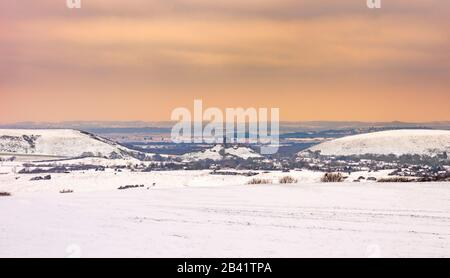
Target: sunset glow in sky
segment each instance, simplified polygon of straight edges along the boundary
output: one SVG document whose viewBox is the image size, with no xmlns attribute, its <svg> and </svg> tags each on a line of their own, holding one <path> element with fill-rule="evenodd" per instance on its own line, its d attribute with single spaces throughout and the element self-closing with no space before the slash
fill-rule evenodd
<svg viewBox="0 0 450 278">
<path fill-rule="evenodd" d="M 164 121 L 169 119 L 172 109 L 179 107 L 192 107 L 193 99 L 203 99 L 205 106 L 228 107 L 279 107 L 282 121 L 333 120 L 384 121 L 429 121 L 450 120 L 450 0 L 385 0 L 380 10 L 368 9 L 364 0 L 83 0 L 81 9 L 67 9 L 65 0 L 48 0 L 32 1 L 0 0 L 0 124 L 23 121 L 122 120 Z"/>
</svg>

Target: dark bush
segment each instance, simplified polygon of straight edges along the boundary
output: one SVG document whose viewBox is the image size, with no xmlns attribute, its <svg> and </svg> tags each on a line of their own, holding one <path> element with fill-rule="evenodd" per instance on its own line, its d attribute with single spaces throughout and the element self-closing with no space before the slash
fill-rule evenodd
<svg viewBox="0 0 450 278">
<path fill-rule="evenodd" d="M 321 182 L 343 182 L 344 180 L 344 178 L 342 174 L 340 173 L 325 173 L 325 175 L 321 178 Z"/>
<path fill-rule="evenodd" d="M 262 184 L 268 184 L 272 183 L 272 181 L 267 179 L 264 179 L 254 178 L 247 183 L 247 184 L 251 185 Z"/>
<path fill-rule="evenodd" d="M 282 184 L 288 184 L 297 183 L 298 181 L 298 180 L 290 176 L 285 176 L 281 178 L 280 177 L 279 183 Z"/>
<path fill-rule="evenodd" d="M 382 178 L 378 180 L 378 182 L 382 183 L 386 183 L 403 182 L 401 183 L 408 182 L 413 182 L 417 180 L 405 177 L 392 177 L 390 178 Z"/>
</svg>

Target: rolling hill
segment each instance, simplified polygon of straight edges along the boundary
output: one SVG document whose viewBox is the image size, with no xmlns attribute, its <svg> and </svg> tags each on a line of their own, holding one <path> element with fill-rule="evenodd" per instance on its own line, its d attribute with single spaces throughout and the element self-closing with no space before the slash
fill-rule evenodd
<svg viewBox="0 0 450 278">
<path fill-rule="evenodd" d="M 210 159 L 210 160 L 219 161 L 226 158 L 238 158 L 246 160 L 247 159 L 254 158 L 252 159 L 262 158 L 262 156 L 253 150 L 247 147 L 237 147 L 239 146 L 225 148 L 221 145 L 217 145 L 212 148 L 203 151 L 191 153 L 186 154 L 181 157 L 185 161 L 196 161 Z"/>
<path fill-rule="evenodd" d="M 310 151 L 320 151 L 322 155 L 339 155 L 344 156 L 369 154 L 386 155 L 392 154 L 397 155 L 413 154 L 434 156 L 445 152 L 450 153 L 450 131 L 444 130 L 413 130 L 407 129 L 405 130 L 396 130 L 377 132 L 345 137 L 333 140 L 319 144 L 308 149 Z"/>
<path fill-rule="evenodd" d="M 90 157 L 125 158 L 137 157 L 139 153 L 114 142 L 91 134 L 86 132 L 69 129 L 0 129 L 0 154 L 37 156 L 65 158 Z"/>
</svg>

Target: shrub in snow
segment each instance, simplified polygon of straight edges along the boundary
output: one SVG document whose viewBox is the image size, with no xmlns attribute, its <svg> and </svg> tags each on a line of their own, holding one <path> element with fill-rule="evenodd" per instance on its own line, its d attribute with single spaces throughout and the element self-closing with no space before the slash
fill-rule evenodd
<svg viewBox="0 0 450 278">
<path fill-rule="evenodd" d="M 378 180 L 378 182 L 382 183 L 397 182 L 412 182 L 417 180 L 405 177 L 392 177 L 390 178 L 383 178 Z"/>
<path fill-rule="evenodd" d="M 325 175 L 321 178 L 321 182 L 343 182 L 344 180 L 344 178 L 342 174 L 340 173 L 325 173 Z"/>
<path fill-rule="evenodd" d="M 0 192 L 0 196 L 7 197 L 7 196 L 11 196 L 11 193 L 7 192 Z"/>
<path fill-rule="evenodd" d="M 143 185 L 124 185 L 126 186 L 121 186 L 117 189 L 119 190 L 123 190 L 137 188 L 142 188 L 145 186 Z"/>
<path fill-rule="evenodd" d="M 273 181 L 266 179 L 254 178 L 247 183 L 247 184 L 251 185 L 262 184 L 269 184 Z"/>
<path fill-rule="evenodd" d="M 290 176 L 285 176 L 281 178 L 280 177 L 279 183 L 282 184 L 288 184 L 297 183 L 298 181 L 298 180 Z"/>
</svg>

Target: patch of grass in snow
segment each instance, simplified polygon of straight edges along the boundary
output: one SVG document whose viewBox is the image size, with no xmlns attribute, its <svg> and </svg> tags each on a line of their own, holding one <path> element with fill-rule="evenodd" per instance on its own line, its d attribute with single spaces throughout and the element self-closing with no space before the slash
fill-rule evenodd
<svg viewBox="0 0 450 278">
<path fill-rule="evenodd" d="M 325 175 L 321 178 L 321 182 L 343 182 L 345 178 L 344 177 L 341 173 L 325 173 Z"/>
<path fill-rule="evenodd" d="M 383 183 L 401 182 L 413 182 L 417 180 L 413 178 L 401 177 L 392 177 L 390 178 L 383 178 L 378 180 L 378 182 Z"/>
<path fill-rule="evenodd" d="M 279 181 L 280 184 L 290 184 L 297 183 L 298 181 L 298 180 L 290 176 L 285 176 L 279 179 Z"/>
<path fill-rule="evenodd" d="M 272 183 L 272 181 L 268 179 L 252 178 L 254 179 L 250 180 L 247 184 L 251 185 L 264 184 L 268 184 Z"/>
</svg>

